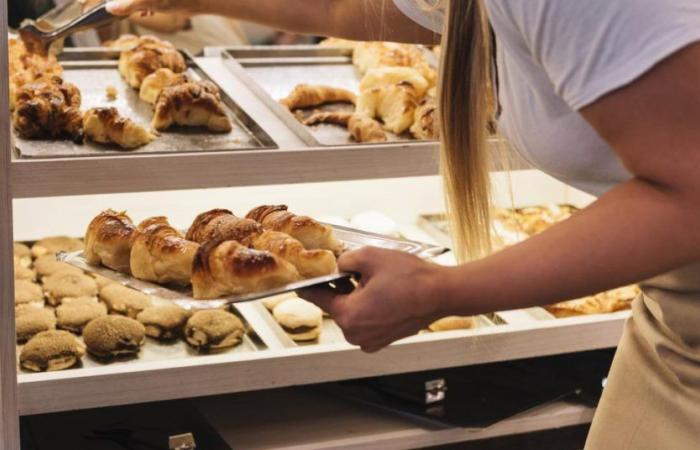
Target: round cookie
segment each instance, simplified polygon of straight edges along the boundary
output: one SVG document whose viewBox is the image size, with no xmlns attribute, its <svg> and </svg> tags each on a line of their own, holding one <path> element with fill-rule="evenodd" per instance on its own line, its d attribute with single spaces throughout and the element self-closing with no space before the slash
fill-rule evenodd
<svg viewBox="0 0 700 450">
<path fill-rule="evenodd" d="M 22 280 L 36 281 L 36 275 L 35 271 L 28 266 L 24 266 L 16 255 L 14 258 L 14 279 L 17 280 L 24 279 Z"/>
<path fill-rule="evenodd" d="M 187 342 L 193 347 L 201 352 L 217 351 L 233 347 L 239 344 L 245 332 L 245 327 L 242 321 L 236 316 L 229 312 L 221 310 L 203 310 L 195 313 L 187 322 L 185 329 L 185 337 Z"/>
<path fill-rule="evenodd" d="M 283 294 L 265 298 L 261 300 L 262 304 L 270 311 L 274 310 L 276 306 L 285 301 L 298 298 L 298 296 L 294 293 L 286 293 Z"/>
<path fill-rule="evenodd" d="M 92 277 L 96 281 L 98 288 L 99 291 L 112 284 L 118 283 L 117 282 L 109 278 L 108 278 L 96 273 L 89 273 L 88 275 Z"/>
<path fill-rule="evenodd" d="M 429 330 L 435 332 L 469 329 L 473 328 L 476 324 L 474 317 L 465 316 L 467 317 L 457 316 L 450 316 L 439 320 L 429 325 Z"/>
<path fill-rule="evenodd" d="M 15 313 L 16 315 L 16 335 L 18 343 L 24 343 L 39 333 L 46 331 L 56 329 L 56 317 L 52 309 L 44 308 L 39 308 L 25 305 L 17 308 Z"/>
<path fill-rule="evenodd" d="M 145 341 L 145 329 L 143 325 L 135 320 L 124 316 L 116 315 L 108 315 L 92 320 L 83 330 L 83 338 L 89 353 L 99 358 L 112 358 L 121 356 L 136 355 Z"/>
<path fill-rule="evenodd" d="M 31 249 L 32 255 L 36 258 L 45 255 L 54 255 L 62 251 L 67 252 L 74 252 L 84 250 L 83 242 L 78 239 L 65 236 L 54 236 L 42 239 L 34 244 Z"/>
<path fill-rule="evenodd" d="M 275 319 L 289 336 L 295 341 L 304 342 L 318 339 L 320 335 L 323 318 L 322 310 L 313 304 L 300 298 L 285 301 L 276 306 L 273 311 L 273 315 Z"/>
<path fill-rule="evenodd" d="M 32 262 L 32 256 L 29 247 L 24 244 L 15 242 L 14 245 L 14 255 L 18 260 L 23 267 L 30 267 Z"/>
<path fill-rule="evenodd" d="M 164 340 L 171 340 L 180 337 L 190 315 L 188 311 L 174 304 L 172 305 L 162 305 L 149 307 L 138 314 L 137 320 L 145 326 L 147 336 L 157 339 Z"/>
<path fill-rule="evenodd" d="M 45 302 L 44 295 L 40 285 L 28 280 L 15 280 L 14 284 L 15 298 L 15 306 L 30 304 L 34 306 L 43 307 Z"/>
<path fill-rule="evenodd" d="M 59 272 L 70 272 L 78 274 L 82 274 L 81 270 L 62 261 L 57 261 L 55 255 L 45 255 L 38 258 L 34 261 L 34 268 L 37 274 L 40 279 L 47 277 Z"/>
<path fill-rule="evenodd" d="M 140 312 L 152 305 L 151 297 L 143 293 L 126 287 L 118 283 L 114 283 L 103 288 L 99 294 L 100 300 L 106 304 L 110 312 L 135 318 Z"/>
<path fill-rule="evenodd" d="M 79 274 L 67 271 L 60 271 L 42 280 L 47 300 L 50 304 L 55 306 L 60 304 L 63 298 L 70 297 L 88 297 L 97 296 L 98 292 L 97 285 L 93 278 L 81 273 Z"/>
<path fill-rule="evenodd" d="M 90 298 L 81 298 L 77 299 L 72 299 L 68 302 L 65 302 L 56 309 L 56 327 L 77 334 L 82 334 L 84 328 L 88 323 L 97 318 L 102 317 L 107 315 L 107 308 L 104 304 L 94 301 Z"/>
<path fill-rule="evenodd" d="M 52 330 L 39 333 L 27 342 L 20 352 L 20 363 L 21 367 L 27 370 L 35 372 L 52 371 L 63 370 L 75 366 L 80 360 L 85 353 L 85 347 L 75 336 L 68 332 L 57 330 Z"/>
</svg>

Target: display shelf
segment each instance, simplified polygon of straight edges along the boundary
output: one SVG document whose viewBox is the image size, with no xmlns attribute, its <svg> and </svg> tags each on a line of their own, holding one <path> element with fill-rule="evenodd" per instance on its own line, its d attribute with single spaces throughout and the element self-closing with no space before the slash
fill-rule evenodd
<svg viewBox="0 0 700 450">
<path fill-rule="evenodd" d="M 231 395 L 197 400 L 195 405 L 213 427 L 232 448 L 244 448 L 252 450 L 277 449 L 291 450 L 334 449 L 399 449 L 429 447 L 531 432 L 590 423 L 594 412 L 594 408 L 560 401 L 538 407 L 482 429 L 473 428 L 441 427 L 421 421 L 327 395 L 314 389 L 282 389 L 264 393 Z"/>
<path fill-rule="evenodd" d="M 424 334 L 405 339 L 376 354 L 367 354 L 348 344 L 312 345 L 295 348 L 273 349 L 253 353 L 213 355 L 163 361 L 135 361 L 130 364 L 108 365 L 51 373 L 19 374 L 19 411 L 23 415 L 154 401 L 205 396 L 385 375 L 478 364 L 615 347 L 619 340 L 627 312 L 611 314 L 487 327 L 470 330 Z"/>
</svg>

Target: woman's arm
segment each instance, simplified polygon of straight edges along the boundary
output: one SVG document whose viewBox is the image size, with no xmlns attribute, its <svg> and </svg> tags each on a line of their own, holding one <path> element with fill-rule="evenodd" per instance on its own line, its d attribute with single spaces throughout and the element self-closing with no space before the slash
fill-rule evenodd
<svg viewBox="0 0 700 450">
<path fill-rule="evenodd" d="M 700 86 L 695 80 L 700 79 L 700 44 L 694 44 L 669 58 L 631 85 L 607 95 L 582 111 L 584 117 L 615 150 L 635 178 L 618 186 L 572 218 L 529 240 L 479 261 L 453 268 L 443 268 L 394 252 L 370 249 L 349 254 L 340 261 L 340 270 L 361 272 L 363 282 L 359 289 L 347 296 L 338 296 L 319 290 L 302 293 L 318 303 L 335 317 L 350 341 L 369 351 L 375 351 L 400 338 L 413 334 L 434 319 L 449 315 L 467 315 L 546 304 L 587 295 L 645 279 L 700 260 L 700 102 Z"/>
<path fill-rule="evenodd" d="M 435 34 L 421 27 L 406 17 L 396 8 L 391 0 L 115 0 L 108 4 L 109 10 L 115 14 L 125 16 L 141 11 L 150 10 L 161 12 L 181 12 L 187 14 L 216 14 L 252 22 L 295 33 L 329 36 L 360 40 L 385 40 L 433 44 L 439 39 Z"/>
</svg>

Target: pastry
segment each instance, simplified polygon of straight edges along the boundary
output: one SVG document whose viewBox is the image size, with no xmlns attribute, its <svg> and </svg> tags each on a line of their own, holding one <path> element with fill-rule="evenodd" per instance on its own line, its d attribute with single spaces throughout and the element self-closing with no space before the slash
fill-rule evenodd
<svg viewBox="0 0 700 450">
<path fill-rule="evenodd" d="M 92 297 L 97 296 L 98 292 L 97 284 L 94 279 L 84 274 L 78 274 L 70 272 L 60 271 L 50 276 L 46 277 L 43 281 L 43 286 L 47 300 L 53 307 L 61 304 L 63 298 L 69 297 L 73 298 L 78 297 Z"/>
<path fill-rule="evenodd" d="M 368 91 L 373 89 L 384 88 L 390 86 L 403 85 L 412 86 L 416 97 L 422 98 L 428 91 L 430 85 L 422 75 L 415 69 L 408 67 L 381 67 L 369 71 L 365 74 L 360 83 L 360 92 Z"/>
<path fill-rule="evenodd" d="M 176 73 L 183 73 L 187 68 L 185 60 L 181 53 L 170 43 L 151 36 L 142 36 L 136 41 L 131 38 L 127 38 L 113 45 L 123 48 L 119 61 L 119 72 L 131 87 L 139 89 L 147 76 L 162 68 L 167 68 Z"/>
<path fill-rule="evenodd" d="M 65 301 L 56 309 L 57 327 L 76 334 L 81 334 L 85 326 L 94 319 L 107 315 L 107 307 L 103 304 L 96 301 L 92 298 L 86 297 L 76 299 L 69 301 Z"/>
<path fill-rule="evenodd" d="M 16 308 L 16 334 L 18 343 L 23 343 L 30 339 L 37 334 L 44 331 L 55 329 L 57 321 L 53 311 L 51 309 L 40 307 L 25 307 Z"/>
<path fill-rule="evenodd" d="M 83 339 L 87 347 L 87 351 L 96 357 L 104 359 L 135 355 L 139 353 L 141 347 L 145 342 L 145 329 L 143 325 L 137 321 L 128 317 L 117 315 L 109 315 L 94 319 L 87 324 L 83 330 Z"/>
<path fill-rule="evenodd" d="M 83 127 L 85 135 L 87 139 L 100 144 L 115 144 L 125 150 L 132 150 L 146 145 L 156 139 L 156 136 L 150 131 L 136 123 L 132 120 L 121 116 L 116 108 L 110 107 L 103 107 L 99 108 L 92 108 L 85 112 L 83 119 Z"/>
<path fill-rule="evenodd" d="M 147 222 L 139 225 L 139 232 L 133 243 L 130 259 L 130 265 L 133 276 L 140 279 L 164 284 L 172 283 L 184 286 L 189 285 L 192 274 L 192 266 L 199 244 L 185 239 L 179 231 L 172 227 L 164 217 L 147 219 Z"/>
<path fill-rule="evenodd" d="M 299 216 L 288 211 L 288 207 L 284 205 L 275 205 L 277 206 L 264 205 L 251 210 L 246 217 L 254 220 L 260 223 L 264 229 L 283 232 L 300 241 L 307 250 L 322 249 L 329 250 L 335 253 L 336 255 L 341 253 L 343 248 L 342 245 L 334 236 L 332 227 L 322 224 L 310 217 L 306 216 Z"/>
<path fill-rule="evenodd" d="M 45 301 L 43 292 L 40 285 L 28 280 L 15 280 L 14 285 L 15 306 L 24 305 L 31 305 L 41 307 L 43 308 Z"/>
<path fill-rule="evenodd" d="M 149 75 L 144 79 L 140 89 L 139 96 L 141 100 L 150 104 L 155 105 L 159 96 L 164 89 L 173 85 L 189 82 L 189 77 L 183 73 L 176 73 L 171 70 L 166 68 L 162 68 Z"/>
<path fill-rule="evenodd" d="M 23 280 L 36 281 L 36 272 L 32 269 L 27 266 L 23 265 L 20 259 L 15 255 L 13 259 L 14 263 L 14 280 Z"/>
<path fill-rule="evenodd" d="M 102 289 L 99 294 L 100 300 L 105 303 L 111 313 L 114 313 L 128 316 L 135 319 L 139 313 L 151 306 L 152 302 L 151 297 L 141 292 L 131 289 L 119 284 L 115 283 Z"/>
<path fill-rule="evenodd" d="M 38 334 L 31 339 L 22 349 L 19 356 L 21 368 L 34 372 L 55 371 L 67 369 L 78 364 L 85 353 L 85 347 L 75 336 L 68 332 L 59 330 L 50 330 Z"/>
<path fill-rule="evenodd" d="M 186 323 L 185 332 L 186 341 L 193 347 L 201 352 L 219 351 L 236 346 L 240 343 L 245 333 L 245 327 L 242 321 L 236 316 L 229 312 L 221 310 L 205 310 L 196 312 Z"/>
<path fill-rule="evenodd" d="M 277 305 L 272 312 L 275 319 L 289 336 L 295 341 L 305 342 L 318 339 L 320 335 L 323 318 L 322 310 L 315 305 L 309 302 L 299 298 L 284 301 Z"/>
<path fill-rule="evenodd" d="M 202 244 L 209 241 L 220 241 L 233 240 L 241 242 L 249 238 L 254 235 L 260 235 L 263 231 L 262 226 L 254 220 L 250 219 L 242 219 L 234 215 L 231 211 L 223 209 L 215 209 L 198 215 L 189 229 L 186 236 L 188 240 Z"/>
<path fill-rule="evenodd" d="M 219 89 L 212 83 L 208 81 L 192 81 L 169 86 L 162 90 L 156 102 L 152 126 L 155 130 L 164 131 L 176 125 L 188 127 L 204 127 L 215 133 L 229 133 L 233 127 L 231 120 L 221 100 Z"/>
<path fill-rule="evenodd" d="M 226 241 L 222 242 L 210 241 L 200 246 L 194 261 L 192 275 L 193 296 L 197 299 L 212 299 L 225 296 L 246 294 L 266 291 L 290 283 L 299 279 L 299 274 L 292 264 L 270 253 L 248 248 L 235 241 Z"/>
<path fill-rule="evenodd" d="M 323 47 L 349 49 L 352 50 L 362 42 L 330 37 L 332 38 L 327 38 L 323 40 L 319 43 L 319 46 Z"/>
<path fill-rule="evenodd" d="M 319 124 L 329 124 L 347 127 L 352 116 L 352 113 L 342 112 L 316 111 L 306 119 L 302 119 L 302 123 L 307 126 L 311 126 Z"/>
<path fill-rule="evenodd" d="M 418 101 L 419 97 L 412 85 L 405 83 L 400 83 L 382 87 L 378 87 L 363 91 L 361 93 L 358 100 L 357 113 L 362 116 L 372 118 L 377 118 L 382 121 L 384 129 L 395 134 L 400 134 L 409 129 L 413 124 L 415 120 L 415 112 L 418 105 Z"/>
<path fill-rule="evenodd" d="M 117 282 L 111 279 L 101 275 L 94 273 L 89 273 L 88 275 L 92 277 L 96 282 L 99 291 L 112 284 L 116 284 Z"/>
<path fill-rule="evenodd" d="M 450 316 L 439 320 L 429 325 L 429 330 L 435 332 L 455 330 L 470 329 L 476 327 L 476 320 L 472 317 Z"/>
<path fill-rule="evenodd" d="M 353 114 L 348 121 L 348 129 L 353 139 L 358 142 L 363 143 L 379 143 L 387 141 L 387 137 L 381 123 L 374 119 L 360 114 Z"/>
<path fill-rule="evenodd" d="M 14 242 L 14 255 L 18 260 L 21 265 L 25 267 L 30 267 L 32 263 L 32 257 L 30 248 L 25 244 Z"/>
<path fill-rule="evenodd" d="M 40 240 L 33 245 L 31 249 L 32 255 L 36 258 L 46 255 L 55 255 L 60 252 L 73 252 L 82 251 L 84 248 L 83 243 L 77 239 L 65 236 L 55 236 L 42 239 Z"/>
<path fill-rule="evenodd" d="M 545 309 L 557 318 L 562 318 L 583 315 L 598 314 L 606 312 L 603 303 L 602 297 L 600 296 L 591 296 L 573 300 L 562 302 L 552 305 L 546 306 Z"/>
<path fill-rule="evenodd" d="M 87 262 L 92 265 L 101 265 L 123 273 L 130 273 L 130 258 L 132 245 L 137 233 L 136 227 L 125 212 L 117 212 L 110 209 L 102 212 L 91 221 L 85 234 L 85 248 L 84 255 Z"/>
<path fill-rule="evenodd" d="M 173 304 L 174 305 L 164 305 L 148 307 L 137 315 L 137 320 L 144 325 L 145 329 L 146 335 L 156 339 L 165 340 L 171 340 L 180 337 L 190 315 L 187 310 Z"/>
<path fill-rule="evenodd" d="M 49 81 L 55 76 L 61 76 L 64 71 L 54 55 L 41 55 L 28 52 L 26 46 L 22 41 L 14 39 L 10 39 L 8 43 L 9 68 L 10 110 L 15 110 L 17 92 L 23 85 L 40 81 Z"/>
<path fill-rule="evenodd" d="M 410 129 L 410 131 L 414 138 L 419 139 L 432 140 L 439 139 L 439 131 L 437 115 L 437 106 L 434 98 L 425 97 L 419 104 L 414 113 L 414 122 Z"/>
<path fill-rule="evenodd" d="M 139 36 L 132 34 L 122 34 L 118 39 L 111 41 L 105 41 L 104 46 L 112 50 L 123 51 L 130 50 L 134 48 L 139 44 L 140 40 Z"/>
<path fill-rule="evenodd" d="M 353 48 L 353 63 L 362 75 L 373 69 L 381 68 L 398 67 L 412 68 L 418 71 L 426 80 L 431 87 L 437 84 L 438 74 L 436 70 L 429 64 L 422 50 L 417 46 L 409 44 L 404 44 L 385 42 L 361 42 Z"/>
<path fill-rule="evenodd" d="M 356 95 L 352 92 L 348 90 L 334 87 L 302 84 L 298 84 L 286 98 L 280 100 L 280 104 L 290 110 L 319 106 L 328 103 L 346 102 L 355 104 L 356 99 Z"/>
<path fill-rule="evenodd" d="M 337 272 L 337 264 L 335 256 L 332 251 L 319 249 L 313 250 L 306 250 L 302 243 L 285 233 L 268 230 L 261 234 L 254 237 L 244 243 L 257 250 L 267 251 L 291 263 L 297 270 L 302 278 L 310 278 L 319 277 Z"/>
<path fill-rule="evenodd" d="M 50 80 L 26 84 L 17 90 L 15 107 L 12 119 L 13 126 L 20 137 L 27 139 L 68 139 L 78 142 L 82 142 L 83 136 L 83 122 L 80 110 L 81 100 L 80 92 L 75 85 L 63 82 L 62 78 L 54 77 Z"/>
<path fill-rule="evenodd" d="M 285 301 L 292 299 L 298 298 L 295 293 L 287 293 L 283 294 L 265 298 L 260 301 L 268 310 L 272 312 L 276 306 Z"/>
<path fill-rule="evenodd" d="M 55 255 L 51 254 L 46 254 L 48 255 L 41 256 L 34 261 L 34 269 L 39 279 L 42 279 L 58 272 L 70 272 L 76 274 L 82 274 L 83 272 L 78 268 L 61 261 L 57 261 Z"/>
</svg>

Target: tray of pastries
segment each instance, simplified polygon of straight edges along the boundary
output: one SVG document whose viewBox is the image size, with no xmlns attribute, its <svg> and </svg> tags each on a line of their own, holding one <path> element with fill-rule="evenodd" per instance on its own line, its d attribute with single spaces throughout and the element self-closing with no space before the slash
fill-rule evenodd
<svg viewBox="0 0 700 450">
<path fill-rule="evenodd" d="M 433 140 L 438 138 L 436 103 L 437 63 L 434 54 L 421 46 L 383 42 L 359 42 L 336 39 L 329 39 L 316 46 L 231 47 L 224 49 L 222 54 L 227 66 L 301 138 L 309 145 L 346 145 L 356 143 L 378 143 L 419 140 Z"/>
<path fill-rule="evenodd" d="M 68 49 L 59 55 L 37 55 L 29 52 L 21 40 L 10 40 L 10 102 L 15 146 L 20 157 L 33 158 L 110 155 L 127 152 L 142 154 L 275 148 L 275 143 L 263 129 L 206 75 L 190 55 L 177 49 L 168 42 L 154 37 L 126 35 L 100 49 Z"/>
</svg>

